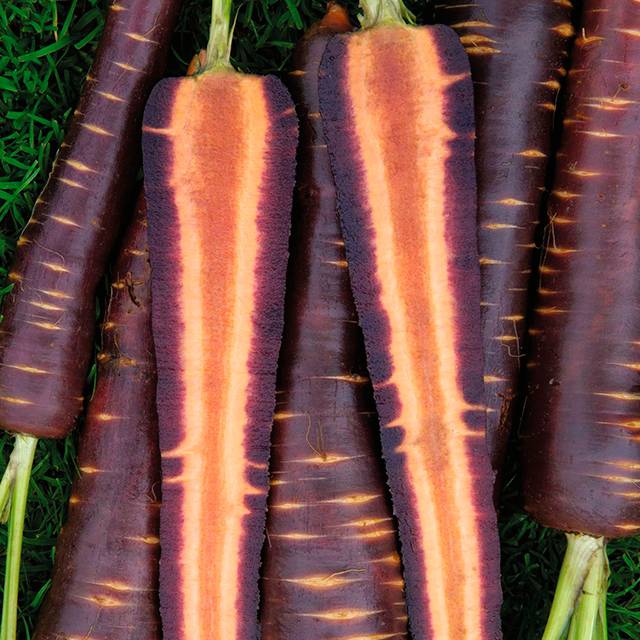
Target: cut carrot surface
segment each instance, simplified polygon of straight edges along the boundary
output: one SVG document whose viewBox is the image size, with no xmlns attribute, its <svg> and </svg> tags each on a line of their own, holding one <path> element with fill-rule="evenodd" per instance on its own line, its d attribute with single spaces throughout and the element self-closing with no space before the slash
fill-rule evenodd
<svg viewBox="0 0 640 640">
<path fill-rule="evenodd" d="M 275 400 L 275 373 L 282 331 L 285 275 L 296 140 L 295 110 L 283 87 L 273 78 L 245 77 L 228 70 L 181 79 L 165 80 L 156 87 L 146 110 L 143 137 L 146 193 L 149 206 L 153 288 L 153 324 L 158 358 L 160 435 L 163 477 L 161 608 L 166 637 L 237 639 L 257 637 L 258 571 L 264 532 L 270 430 Z"/>
<path fill-rule="evenodd" d="M 382 442 L 401 539 L 411 631 L 416 638 L 499 638 L 499 572 L 496 518 L 491 499 L 493 479 L 486 450 L 480 327 L 480 283 L 476 242 L 472 88 L 467 59 L 454 33 L 444 27 L 424 28 L 380 26 L 366 32 L 334 38 L 324 56 L 320 85 L 321 109 L 327 133 L 356 304 L 364 333 L 368 360 L 382 431 Z"/>
</svg>

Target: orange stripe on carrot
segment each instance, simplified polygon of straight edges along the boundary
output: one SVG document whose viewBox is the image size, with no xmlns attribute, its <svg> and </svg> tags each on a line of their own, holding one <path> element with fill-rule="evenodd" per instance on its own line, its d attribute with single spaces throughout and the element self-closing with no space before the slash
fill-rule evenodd
<svg viewBox="0 0 640 640">
<path fill-rule="evenodd" d="M 247 368 L 254 332 L 252 321 L 256 285 L 254 271 L 258 249 L 257 215 L 259 206 L 269 116 L 260 78 L 215 74 L 182 81 L 177 94 L 170 127 L 175 133 L 176 150 L 172 180 L 179 219 L 182 283 L 181 307 L 184 324 L 181 345 L 183 368 L 185 435 L 171 455 L 183 459 L 183 472 L 178 481 L 182 486 L 184 521 L 180 563 L 184 636 L 193 640 L 205 639 L 228 640 L 239 637 L 239 622 L 237 612 L 242 562 L 243 519 L 249 512 L 244 500 L 257 492 L 240 474 L 237 461 L 247 459 L 244 442 L 248 418 L 245 407 L 251 380 Z M 203 110 L 193 109 L 195 103 L 211 107 Z"/>
<path fill-rule="evenodd" d="M 465 422 L 465 412 L 472 409 L 464 399 L 458 382 L 460 365 L 456 341 L 455 292 L 449 287 L 447 233 L 445 218 L 446 162 L 450 154 L 448 143 L 456 137 L 448 125 L 445 100 L 446 89 L 456 80 L 445 75 L 431 31 L 388 27 L 351 37 L 348 49 L 348 83 L 363 164 L 376 249 L 376 270 L 381 288 L 381 302 L 391 326 L 390 343 L 393 371 L 390 381 L 399 393 L 401 412 L 396 422 L 404 428 L 405 437 L 398 450 L 407 457 L 406 469 L 414 495 L 417 515 L 416 536 L 424 542 L 423 563 L 430 619 L 434 638 L 475 639 L 483 626 L 481 566 L 480 523 L 469 498 L 475 495 L 473 483 L 474 472 L 467 448 L 469 436 L 476 435 Z M 403 95 L 404 108 L 397 109 L 398 95 Z M 407 120 L 407 113 L 414 114 L 410 124 Z"/>
</svg>

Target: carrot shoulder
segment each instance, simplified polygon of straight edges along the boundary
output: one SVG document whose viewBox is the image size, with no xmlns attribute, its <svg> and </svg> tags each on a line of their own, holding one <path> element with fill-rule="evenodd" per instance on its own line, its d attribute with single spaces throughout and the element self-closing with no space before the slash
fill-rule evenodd
<svg viewBox="0 0 640 640">
<path fill-rule="evenodd" d="M 480 326 L 480 279 L 477 256 L 472 87 L 467 59 L 456 35 L 445 27 L 410 27 L 402 24 L 398 2 L 370 2 L 371 27 L 353 35 L 335 36 L 325 51 L 320 78 L 320 102 L 336 186 L 355 300 L 362 328 L 381 426 L 383 447 L 395 513 L 398 517 L 411 634 L 413 638 L 462 639 L 499 638 L 500 588 L 496 518 L 492 503 L 492 476 L 485 444 L 485 415 Z"/>
<path fill-rule="evenodd" d="M 138 640 L 158 640 L 161 636 L 158 600 L 160 466 L 155 398 L 156 375 L 151 330 L 150 269 L 148 260 L 146 216 L 142 197 L 115 266 L 110 300 L 103 328 L 103 345 L 99 355 L 97 384 L 81 435 L 78 462 L 81 476 L 75 481 L 69 505 L 69 514 L 56 546 L 56 559 L 51 588 L 42 607 L 34 637 L 38 640 L 79 637 L 127 640 L 134 634 Z"/>
<path fill-rule="evenodd" d="M 244 75 L 234 72 L 228 64 L 230 1 L 215 1 L 211 36 L 204 71 L 194 77 L 165 79 L 155 87 L 145 111 L 143 138 L 145 189 L 149 210 L 151 260 L 153 272 L 153 329 L 158 365 L 158 402 L 163 481 L 163 508 L 161 516 L 162 561 L 160 575 L 161 609 L 165 638 L 237 640 L 256 639 L 260 553 L 264 537 L 270 435 L 275 399 L 275 376 L 283 326 L 285 281 L 297 134 L 294 106 L 283 85 L 275 78 Z"/>
<path fill-rule="evenodd" d="M 319 111 L 318 76 L 321 57 L 332 35 L 351 29 L 345 8 L 331 4 L 323 20 L 310 28 L 297 46 L 288 84 L 295 99 L 301 127 L 286 301 L 285 329 L 279 362 L 278 389 L 270 467 L 271 482 L 267 518 L 267 537 L 263 554 L 261 609 L 262 640 L 297 640 L 301 638 L 404 638 L 407 632 L 406 602 L 396 529 L 392 514 L 380 451 L 378 422 L 360 329 L 351 290 L 342 235 L 337 215 L 335 189 Z"/>
</svg>

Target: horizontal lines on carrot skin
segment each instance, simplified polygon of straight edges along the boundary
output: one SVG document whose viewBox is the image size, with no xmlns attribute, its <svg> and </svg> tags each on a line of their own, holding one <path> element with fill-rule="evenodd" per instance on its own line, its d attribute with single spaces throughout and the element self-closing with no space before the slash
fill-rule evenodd
<svg viewBox="0 0 640 640">
<path fill-rule="evenodd" d="M 386 499 L 386 484 L 376 441 L 378 425 L 375 414 L 357 409 L 372 407 L 370 383 L 354 385 L 339 381 L 340 391 L 331 376 L 316 376 L 311 384 L 296 376 L 279 396 L 282 407 L 277 414 L 272 443 L 271 482 L 263 574 L 262 633 L 264 639 L 297 638 L 303 630 L 313 631 L 314 637 L 367 637 L 382 629 L 401 637 L 406 635 L 406 609 L 400 560 L 397 554 L 397 536 L 391 508 Z M 294 367 L 308 367 L 310 341 L 305 341 L 305 346 L 288 357 L 296 362 Z M 299 330 L 318 337 L 317 326 L 301 320 Z M 343 328 L 332 320 L 331 335 L 341 336 Z M 369 615 L 350 615 L 346 612 L 369 611 Z M 288 359 L 281 362 L 281 367 L 292 367 Z"/>
<path fill-rule="evenodd" d="M 640 140 L 637 124 L 640 114 L 640 68 L 635 61 L 640 50 L 640 39 L 636 36 L 638 4 L 627 0 L 611 3 L 589 0 L 584 3 L 582 33 L 574 47 L 566 94 L 565 117 L 549 199 L 548 213 L 529 351 L 531 356 L 526 405 L 522 418 L 523 466 L 523 490 L 526 510 L 542 525 L 611 539 L 634 533 L 617 526 L 640 522 L 640 500 L 631 494 L 637 490 L 638 471 L 628 465 L 640 457 L 640 441 L 637 430 L 640 401 L 638 390 L 639 353 L 634 344 L 640 332 L 638 272 L 638 248 L 640 240 L 637 204 L 640 192 L 636 178 Z"/>
<path fill-rule="evenodd" d="M 175 278 L 171 286 L 159 285 L 154 292 L 154 325 L 158 347 L 159 384 L 171 389 L 171 395 L 159 404 L 164 485 L 162 531 L 171 531 L 172 542 L 161 565 L 161 605 L 167 634 L 192 640 L 237 640 L 254 635 L 248 612 L 257 608 L 259 552 L 267 491 L 267 447 L 274 401 L 275 373 L 280 338 L 290 194 L 293 189 L 293 160 L 296 138 L 293 115 L 284 113 L 291 104 L 275 80 L 224 72 L 168 81 L 158 86 L 147 107 L 143 142 L 149 178 L 145 186 L 149 203 L 152 263 L 168 279 Z M 167 306 L 176 308 L 176 320 L 167 319 Z"/>
<path fill-rule="evenodd" d="M 343 240 L 336 209 L 335 188 L 326 144 L 322 145 L 324 123 L 318 105 L 319 65 L 332 31 L 349 29 L 348 15 L 342 7 L 331 4 L 323 21 L 312 28 L 297 46 L 292 67 L 302 72 L 290 77 L 289 85 L 300 112 L 301 134 L 288 280 L 285 334 L 279 365 L 278 403 L 272 440 L 271 480 L 260 614 L 263 640 L 297 640 L 304 637 L 342 639 L 357 638 L 374 640 L 383 630 L 389 637 L 406 637 L 406 611 L 400 562 L 379 561 L 399 554 L 379 445 L 379 432 L 371 384 L 366 372 L 365 352 L 352 295 Z M 277 507 L 292 504 L 304 506 L 291 511 Z"/>
<path fill-rule="evenodd" d="M 334 107 L 327 91 L 323 111 L 338 124 L 329 128 L 344 227 L 349 265 L 368 350 L 369 363 L 381 420 L 383 444 L 395 508 L 399 518 L 405 573 L 411 632 L 418 637 L 469 640 L 493 636 L 493 614 L 498 612 L 498 595 L 487 590 L 486 570 L 493 580 L 499 569 L 487 560 L 486 540 L 493 554 L 498 541 L 491 508 L 486 512 L 482 497 L 492 495 L 489 465 L 481 441 L 484 413 L 480 335 L 462 335 L 460 327 L 479 325 L 479 274 L 476 244 L 473 167 L 472 88 L 466 60 L 455 35 L 445 28 L 410 28 L 389 26 L 343 38 L 343 43 L 329 45 L 335 61 L 325 67 L 345 102 Z M 477 318 L 458 301 L 477 295 Z M 474 559 L 464 569 L 458 565 L 461 555 Z M 347 150 L 338 135 L 351 135 Z"/>
</svg>

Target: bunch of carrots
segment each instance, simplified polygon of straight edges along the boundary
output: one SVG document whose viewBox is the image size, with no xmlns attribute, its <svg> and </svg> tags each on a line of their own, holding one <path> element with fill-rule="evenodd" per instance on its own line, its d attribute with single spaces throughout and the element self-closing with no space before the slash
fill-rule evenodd
<svg viewBox="0 0 640 640">
<path fill-rule="evenodd" d="M 344 8 L 333 2 L 298 44 L 287 80 L 238 73 L 230 63 L 233 29 L 232 0 L 213 0 L 209 47 L 195 56 L 186 77 L 161 79 L 179 0 L 115 0 L 110 3 L 101 45 L 48 182 L 18 243 L 0 328 L 0 426 L 15 435 L 15 446 L 0 484 L 0 516 L 9 528 L 0 640 L 16 639 L 20 553 L 30 473 L 38 438 L 64 438 L 87 404 L 79 452 L 79 471 L 57 548 L 53 580 L 33 637 L 39 640 L 244 640 L 333 639 L 494 640 L 501 638 L 499 546 L 494 502 L 511 428 L 519 416 L 525 507 L 541 524 L 567 532 L 568 545 L 543 640 L 605 640 L 608 539 L 640 533 L 640 358 L 640 222 L 638 168 L 640 164 L 640 16 L 637 0 L 584 0 L 576 11 L 570 1 L 440 0 L 433 5 L 435 26 L 417 26 L 401 0 L 360 0 L 360 28 L 354 29 Z M 85 402 L 84 389 L 94 336 L 94 296 L 117 245 L 109 303 L 102 323 L 96 392 Z M 136 185 L 136 171 L 142 161 L 144 186 Z"/>
</svg>

